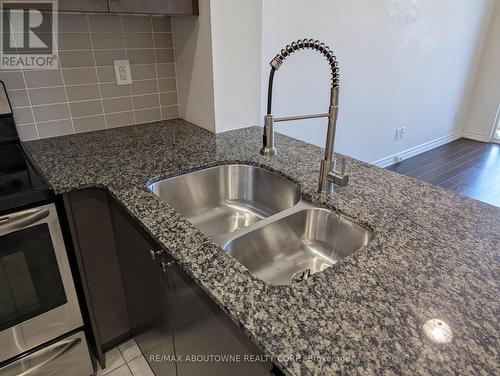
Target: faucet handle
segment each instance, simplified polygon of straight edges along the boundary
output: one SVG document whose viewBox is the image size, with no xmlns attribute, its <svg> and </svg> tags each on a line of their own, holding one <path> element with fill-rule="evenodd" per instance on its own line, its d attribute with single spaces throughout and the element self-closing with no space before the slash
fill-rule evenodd
<svg viewBox="0 0 500 376">
<path fill-rule="evenodd" d="M 337 156 L 335 154 L 334 158 L 334 162 L 332 171 L 331 171 L 328 175 L 329 180 L 338 185 L 343 187 L 347 185 L 349 181 L 349 176 L 345 175 L 346 165 L 346 159 L 343 155 L 338 157 L 340 159 L 341 163 L 341 168 L 340 173 L 337 169 Z"/>
<path fill-rule="evenodd" d="M 346 159 L 344 156 L 340 156 L 339 158 L 341 162 L 341 168 L 340 172 L 337 171 L 337 156 L 335 156 L 334 159 L 335 160 L 334 167 L 334 172 L 338 173 L 343 176 L 345 172 L 346 166 Z"/>
</svg>

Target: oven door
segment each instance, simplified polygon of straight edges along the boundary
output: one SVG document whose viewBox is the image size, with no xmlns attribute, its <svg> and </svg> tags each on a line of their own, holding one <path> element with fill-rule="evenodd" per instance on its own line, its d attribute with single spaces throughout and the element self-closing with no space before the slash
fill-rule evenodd
<svg viewBox="0 0 500 376">
<path fill-rule="evenodd" d="M 32 209 L 14 213 L 0 217 L 0 363 L 8 359 L 82 326 L 82 320 L 55 206 L 54 203 Z"/>
</svg>

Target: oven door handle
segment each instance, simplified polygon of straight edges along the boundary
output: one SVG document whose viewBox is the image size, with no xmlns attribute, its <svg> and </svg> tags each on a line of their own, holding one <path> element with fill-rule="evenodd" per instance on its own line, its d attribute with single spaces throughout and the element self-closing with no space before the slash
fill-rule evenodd
<svg viewBox="0 0 500 376">
<path fill-rule="evenodd" d="M 49 208 L 38 209 L 30 210 L 19 213 L 14 214 L 0 217 L 0 234 L 3 233 L 3 234 L 22 229 L 29 226 L 38 221 L 49 216 L 50 212 Z"/>
<path fill-rule="evenodd" d="M 80 338 L 73 338 L 73 339 L 60 342 L 54 344 L 32 354 L 26 356 L 4 367 L 0 368 L 0 373 L 4 370 L 8 370 L 20 365 L 26 361 L 29 361 L 31 357 L 43 355 L 43 353 L 49 353 L 55 350 L 58 350 L 51 356 L 39 363 L 27 369 L 23 372 L 16 375 L 17 376 L 29 376 L 34 372 L 47 365 L 68 351 L 73 347 L 81 342 L 83 340 Z"/>
</svg>

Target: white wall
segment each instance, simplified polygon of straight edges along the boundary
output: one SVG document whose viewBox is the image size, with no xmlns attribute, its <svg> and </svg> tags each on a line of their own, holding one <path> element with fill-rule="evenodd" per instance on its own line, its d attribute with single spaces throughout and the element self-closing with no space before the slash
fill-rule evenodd
<svg viewBox="0 0 500 376">
<path fill-rule="evenodd" d="M 496 114 L 499 109 L 500 101 L 500 1 L 497 1 L 495 7 L 492 12 L 492 17 L 482 52 L 473 88 L 472 89 L 467 113 L 464 119 L 463 127 L 465 136 L 483 141 L 489 141 L 491 137 Z"/>
<path fill-rule="evenodd" d="M 222 132 L 232 129 L 254 126 L 260 124 L 261 62 L 262 38 L 262 0 L 211 0 L 212 47 L 213 55 L 214 96 L 216 132 Z"/>
<path fill-rule="evenodd" d="M 174 39 L 174 45 L 176 54 L 175 59 L 177 74 L 177 83 L 179 99 L 179 109 L 180 117 L 215 133 L 214 86 L 212 60 L 211 25 L 210 2 L 206 0 L 199 1 L 200 17 L 184 16 L 172 17 L 172 24 Z"/>
<path fill-rule="evenodd" d="M 175 43 L 180 117 L 214 132 L 221 132 L 232 129 L 258 125 L 260 118 L 262 26 L 262 0 L 200 0 L 200 17 L 173 17 L 173 30 Z"/>
<path fill-rule="evenodd" d="M 264 113 L 270 60 L 286 44 L 299 38 L 317 38 L 333 48 L 339 60 L 341 80 L 341 108 L 336 145 L 337 150 L 362 160 L 372 162 L 434 140 L 457 137 L 461 132 L 461 125 L 457 124 L 474 57 L 475 47 L 482 33 L 483 23 L 494 0 L 379 0 L 375 1 L 357 0 L 317 0 L 313 1 L 291 0 L 272 0 L 263 3 L 263 57 L 261 117 Z M 317 52 L 302 52 L 288 58 L 275 77 L 273 112 L 276 116 L 320 112 L 324 112 L 328 106 L 329 80 L 329 66 Z M 279 131 L 324 147 L 326 131 L 326 119 L 296 123 L 283 123 L 277 127 Z M 407 126 L 406 137 L 397 143 L 393 141 L 395 128 Z"/>
</svg>

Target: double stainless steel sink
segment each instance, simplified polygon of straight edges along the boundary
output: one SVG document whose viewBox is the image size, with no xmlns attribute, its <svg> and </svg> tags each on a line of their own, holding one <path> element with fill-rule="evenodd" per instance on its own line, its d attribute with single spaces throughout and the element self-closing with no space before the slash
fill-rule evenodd
<svg viewBox="0 0 500 376">
<path fill-rule="evenodd" d="M 236 164 L 213 167 L 155 182 L 149 185 L 149 189 L 163 199 L 194 225 L 211 238 L 257 277 L 270 284 L 285 285 L 302 281 L 312 275 L 325 269 L 364 246 L 371 240 L 372 235 L 370 231 L 346 218 L 328 210 L 316 207 L 301 199 L 298 186 L 281 176 L 260 167 Z"/>
</svg>

